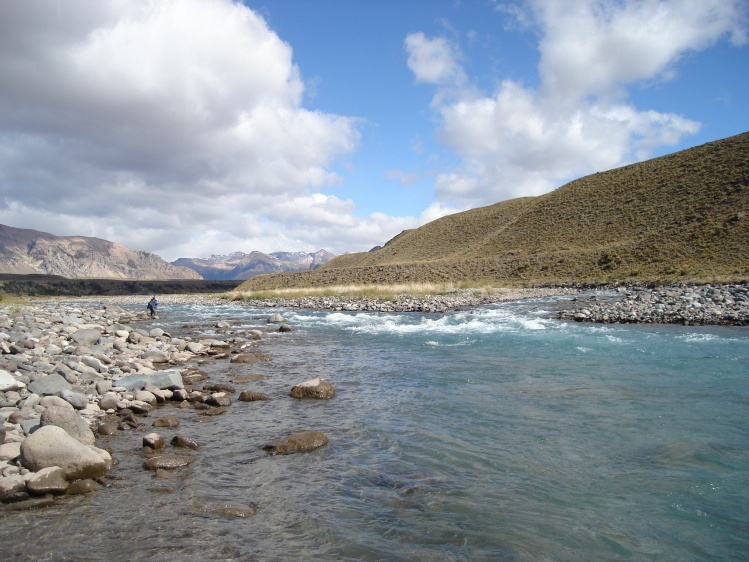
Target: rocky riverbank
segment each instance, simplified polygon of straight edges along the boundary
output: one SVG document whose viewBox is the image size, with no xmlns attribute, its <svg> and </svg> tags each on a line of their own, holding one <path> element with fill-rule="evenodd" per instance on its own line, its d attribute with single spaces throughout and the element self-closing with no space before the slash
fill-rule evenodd
<svg viewBox="0 0 749 562">
<path fill-rule="evenodd" d="M 559 313 L 559 319 L 583 322 L 610 323 L 655 323 L 693 325 L 749 325 L 749 285 L 715 285 L 707 284 L 698 286 L 675 285 L 652 287 L 629 286 L 618 287 L 612 295 L 594 295 L 587 298 L 573 299 L 574 306 Z"/>
<path fill-rule="evenodd" d="M 158 417 L 158 409 L 167 403 L 192 410 L 209 420 L 226 412 L 232 404 L 233 384 L 212 384 L 198 363 L 225 360 L 244 364 L 268 360 L 269 356 L 258 353 L 257 344 L 268 331 L 279 331 L 280 317 L 270 318 L 256 328 L 235 330 L 226 321 L 210 327 L 217 337 L 175 337 L 159 328 L 149 329 L 146 312 L 130 313 L 115 305 L 82 305 L 72 301 L 53 301 L 9 309 L 0 307 L 0 501 L 6 510 L 28 509 L 53 504 L 58 496 L 87 493 L 107 484 L 108 473 L 118 460 L 110 455 L 109 439 L 121 432 L 142 432 L 144 470 L 173 471 L 192 463 L 199 444 L 188 435 L 174 435 L 169 454 L 157 428 L 177 428 L 180 420 L 172 416 Z M 328 440 L 314 431 L 288 437 L 292 442 L 270 443 L 268 451 L 277 455 L 308 450 L 324 445 Z M 263 400 L 268 397 L 246 392 L 239 395 L 239 401 Z M 327 384 L 325 380 L 307 381 L 309 387 Z M 253 508 L 238 508 L 241 516 L 250 515 Z M 202 297 L 192 296 L 188 300 L 203 301 Z"/>
<path fill-rule="evenodd" d="M 237 297 L 236 301 L 251 306 L 267 308 L 277 307 L 282 308 L 297 308 L 342 311 L 443 313 L 454 310 L 476 307 L 499 302 L 515 301 L 525 299 L 578 294 L 582 289 L 573 287 L 544 287 L 539 288 L 497 289 L 486 291 L 470 289 L 455 290 L 445 294 L 435 295 L 413 295 L 403 294 L 391 299 L 362 297 L 314 296 L 296 298 L 256 299 Z"/>
</svg>

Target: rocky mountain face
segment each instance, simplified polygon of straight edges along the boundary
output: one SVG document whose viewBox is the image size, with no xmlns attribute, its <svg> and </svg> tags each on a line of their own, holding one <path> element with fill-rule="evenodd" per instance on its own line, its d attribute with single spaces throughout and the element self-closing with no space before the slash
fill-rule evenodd
<svg viewBox="0 0 749 562">
<path fill-rule="evenodd" d="M 195 271 L 205 279 L 212 280 L 245 280 L 261 274 L 302 271 L 316 269 L 336 256 L 322 249 L 314 253 L 302 252 L 276 252 L 269 254 L 254 251 L 248 254 L 241 252 L 235 252 L 228 255 L 212 255 L 206 258 L 181 258 L 173 262 L 172 265 L 189 268 Z"/>
<path fill-rule="evenodd" d="M 184 279 L 200 279 L 199 275 L 191 269 L 172 265 L 155 254 L 132 250 L 111 242 L 97 238 L 78 236 L 57 236 L 47 233 L 29 229 L 21 229 L 0 225 L 0 273 L 11 274 L 40 274 L 57 275 L 71 279 L 132 279 L 147 280 Z"/>
</svg>

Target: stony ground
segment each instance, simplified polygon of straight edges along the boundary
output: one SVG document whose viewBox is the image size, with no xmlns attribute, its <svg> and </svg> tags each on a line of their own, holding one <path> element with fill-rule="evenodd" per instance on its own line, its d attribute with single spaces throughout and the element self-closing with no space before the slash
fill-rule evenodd
<svg viewBox="0 0 749 562">
<path fill-rule="evenodd" d="M 749 325 L 749 285 L 712 285 L 708 284 L 699 286 L 682 286 L 676 285 L 651 288 L 632 286 L 618 288 L 618 295 L 602 299 L 596 296 L 576 301 L 574 307 L 560 312 L 559 318 L 584 322 L 611 323 L 659 323 L 693 325 Z"/>
</svg>

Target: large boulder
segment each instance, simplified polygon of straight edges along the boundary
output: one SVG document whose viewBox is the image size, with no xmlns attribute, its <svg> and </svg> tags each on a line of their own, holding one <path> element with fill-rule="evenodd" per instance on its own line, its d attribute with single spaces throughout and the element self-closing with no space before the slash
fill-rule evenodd
<svg viewBox="0 0 749 562">
<path fill-rule="evenodd" d="M 69 485 L 65 477 L 65 473 L 60 467 L 52 466 L 40 470 L 32 475 L 26 482 L 26 488 L 29 493 L 37 495 L 43 495 L 47 494 L 60 495 L 65 494 L 68 489 Z"/>
<path fill-rule="evenodd" d="M 71 339 L 81 346 L 92 346 L 99 343 L 102 333 L 98 329 L 92 328 L 84 328 L 76 331 L 71 334 Z"/>
<path fill-rule="evenodd" d="M 40 377 L 29 384 L 28 387 L 29 392 L 37 394 L 40 396 L 54 395 L 58 396 L 64 390 L 71 390 L 71 386 L 69 382 L 58 373 L 53 373 Z"/>
<path fill-rule="evenodd" d="M 45 468 L 57 466 L 63 469 L 67 481 L 89 478 L 94 479 L 104 475 L 111 467 L 111 457 L 104 451 L 91 446 L 85 445 L 71 436 L 62 428 L 52 425 L 47 425 L 40 428 L 29 436 L 21 445 L 21 458 L 23 466 L 32 471 L 37 472 Z"/>
<path fill-rule="evenodd" d="M 83 444 L 88 445 L 94 445 L 95 441 L 95 436 L 86 421 L 74 410 L 68 408 L 56 406 L 52 406 L 47 408 L 41 415 L 41 426 L 55 426 L 61 428 L 71 436 Z"/>
<path fill-rule="evenodd" d="M 264 446 L 263 449 L 272 455 L 285 455 L 294 453 L 311 451 L 321 447 L 328 443 L 328 438 L 323 432 L 317 431 L 301 431 L 275 441 Z"/>
<path fill-rule="evenodd" d="M 293 387 L 290 393 L 291 396 L 295 398 L 305 398 L 328 399 L 335 396 L 335 389 L 329 381 L 318 377 L 301 383 Z"/>
<path fill-rule="evenodd" d="M 168 389 L 183 388 L 184 386 L 180 372 L 175 370 L 166 370 L 150 374 L 136 374 L 126 376 L 115 382 L 117 386 L 123 387 L 129 390 L 142 389 L 148 382 L 160 389 Z"/>
</svg>

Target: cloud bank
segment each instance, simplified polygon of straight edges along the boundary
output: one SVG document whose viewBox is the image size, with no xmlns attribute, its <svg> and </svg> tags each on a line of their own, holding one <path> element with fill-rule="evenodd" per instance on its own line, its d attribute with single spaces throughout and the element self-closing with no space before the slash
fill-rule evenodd
<svg viewBox="0 0 749 562">
<path fill-rule="evenodd" d="M 337 241 L 363 244 L 408 220 L 373 217 L 353 221 L 353 203 L 321 193 L 341 183 L 332 163 L 356 149 L 360 137 L 355 118 L 307 110 L 302 105 L 304 84 L 292 58 L 292 49 L 275 34 L 258 14 L 232 0 L 73 0 L 62 2 L 26 0 L 0 3 L 0 219 L 2 223 L 66 234 L 82 234 L 109 238 L 133 248 L 151 250 L 171 259 L 237 249 L 344 249 Z"/>
<path fill-rule="evenodd" d="M 675 74 L 675 65 L 685 53 L 704 49 L 727 37 L 735 45 L 746 44 L 746 4 L 741 0 L 643 0 L 635 3 L 612 0 L 537 0 L 524 4 L 502 3 L 496 8 L 509 18 L 508 24 L 539 33 L 539 86 L 535 89 L 513 80 L 503 80 L 493 93 L 485 94 L 465 83 L 459 59 L 460 49 L 445 38 L 427 38 L 421 33 L 409 35 L 405 41 L 409 64 L 417 80 L 438 86 L 432 106 L 440 120 L 439 140 L 462 157 L 461 167 L 441 174 L 435 180 L 436 199 L 444 207 L 469 208 L 520 196 L 543 194 L 575 177 L 649 158 L 655 148 L 677 144 L 684 136 L 698 132 L 700 123 L 679 115 L 637 108 L 628 99 L 627 88 L 647 81 L 668 80 Z"/>
</svg>

